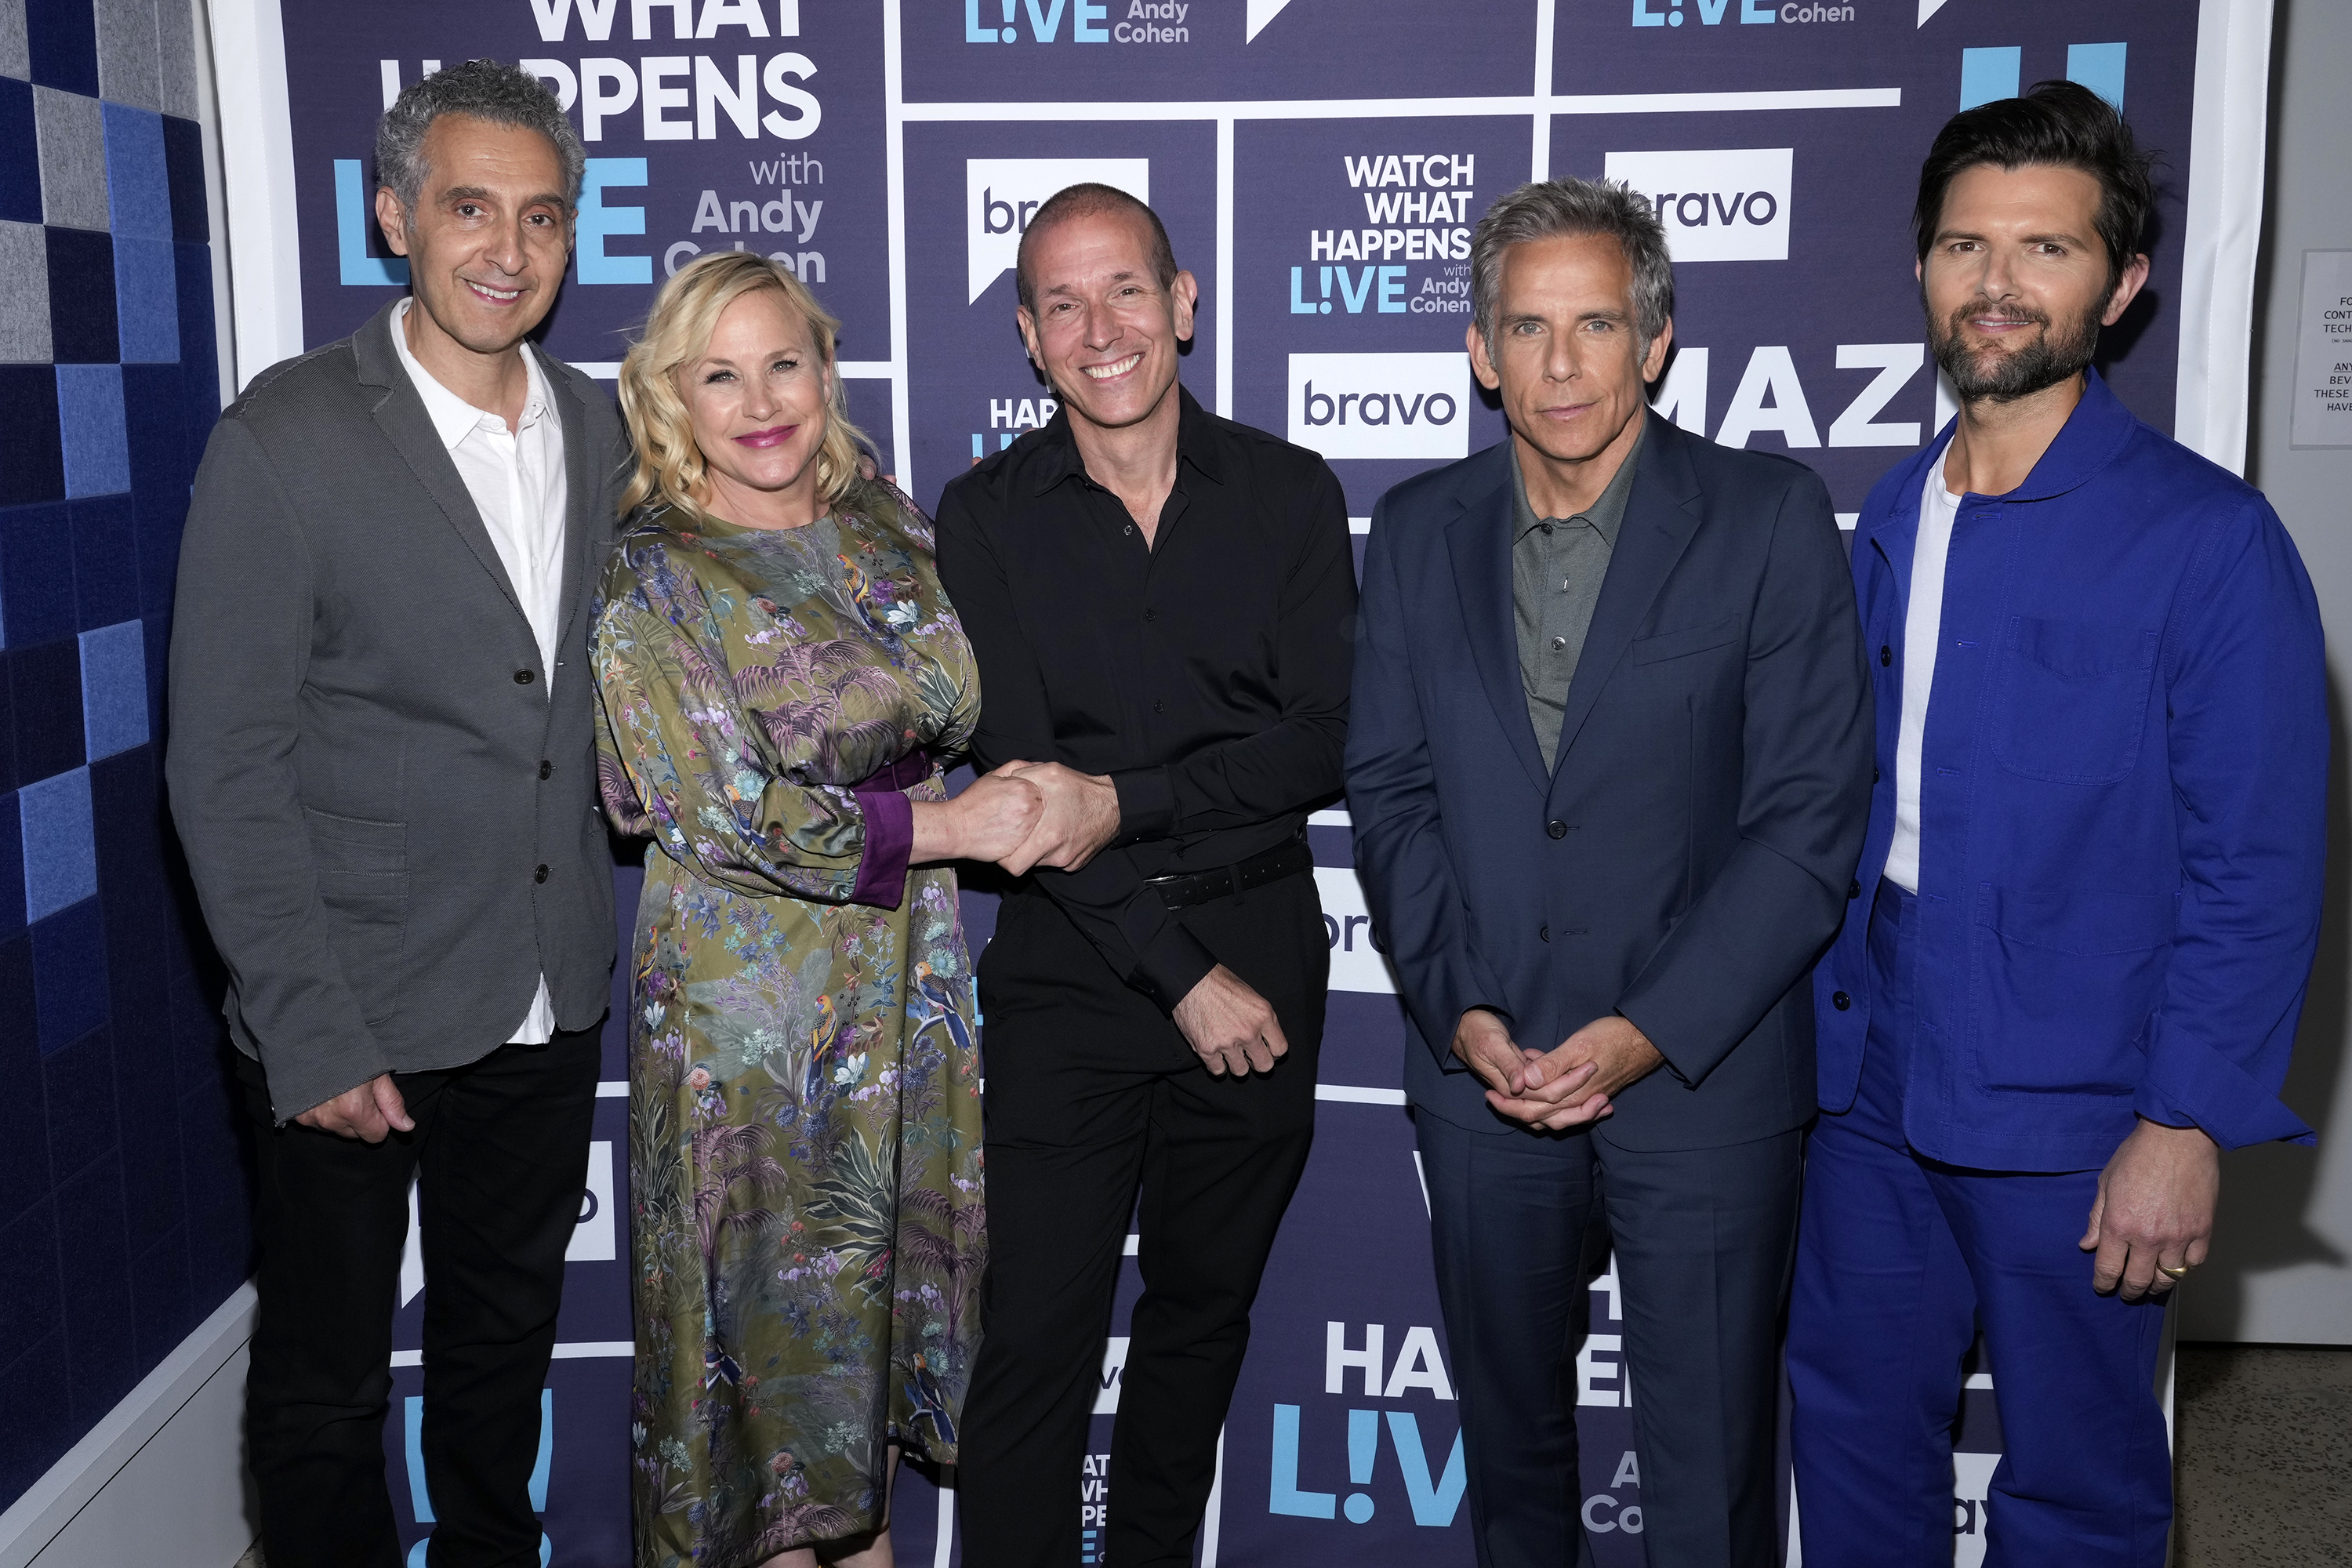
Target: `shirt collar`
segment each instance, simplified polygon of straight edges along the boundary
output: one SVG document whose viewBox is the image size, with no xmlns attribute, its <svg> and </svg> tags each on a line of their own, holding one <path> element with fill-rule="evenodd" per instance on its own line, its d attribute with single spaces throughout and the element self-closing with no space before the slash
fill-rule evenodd
<svg viewBox="0 0 2352 1568">
<path fill-rule="evenodd" d="M 1215 421 L 1180 383 L 1177 387 L 1180 403 L 1178 460 L 1213 483 L 1223 484 Z M 1083 459 L 1072 433 L 1066 406 L 1061 406 L 1042 431 L 1034 490 L 1040 496 L 1072 477 L 1086 477 Z"/>
<path fill-rule="evenodd" d="M 2116 457 L 2138 426 L 2136 416 L 2116 398 L 2095 367 L 2085 371 L 2085 384 L 2082 398 L 2023 482 L 2012 491 L 1996 499 L 2006 501 L 2044 500 L 2080 487 Z"/>
<path fill-rule="evenodd" d="M 1613 552 L 1647 433 L 1649 416 L 1645 413 L 1641 429 L 1612 479 L 1591 506 L 1566 521 L 1591 525 Z M 1517 464 L 1516 439 L 1507 442 L 1512 468 L 1514 514 L 1514 543 L 1545 521 L 1559 522 L 1559 519 L 1538 519 L 1528 500 L 1524 481 Z"/>
<path fill-rule="evenodd" d="M 445 386 L 415 358 L 406 342 L 405 317 L 414 300 L 404 298 L 393 312 L 390 335 L 401 363 L 415 385 L 444 448 L 453 450 L 487 420 L 500 432 L 505 430 L 504 421 L 493 413 L 475 407 Z M 530 380 L 525 405 L 518 423 L 518 433 L 548 415 L 552 396 L 541 367 L 526 346 L 518 344 L 517 351 L 521 356 Z"/>
</svg>

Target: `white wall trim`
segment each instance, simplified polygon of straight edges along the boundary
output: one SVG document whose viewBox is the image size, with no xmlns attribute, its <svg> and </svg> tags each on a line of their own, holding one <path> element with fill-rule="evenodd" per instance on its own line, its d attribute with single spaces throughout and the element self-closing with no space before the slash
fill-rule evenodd
<svg viewBox="0 0 2352 1568">
<path fill-rule="evenodd" d="M 2273 0 L 2203 0 L 2200 12 L 2186 219 L 2178 242 L 2184 250 L 2175 418 L 2175 438 L 2235 473 L 2243 474 L 2247 444 L 2254 276 L 2261 236 L 2265 173 Z"/>
<path fill-rule="evenodd" d="M 236 376 L 235 317 L 228 267 L 227 206 L 222 154 L 219 100 L 207 0 L 188 0 L 191 15 L 210 242 L 215 329 L 220 405 L 224 409 L 233 402 L 240 386 Z"/>
<path fill-rule="evenodd" d="M 250 1342 L 256 1317 L 257 1292 L 250 1282 L 244 1284 L 0 1517 L 0 1568 L 25 1568 L 35 1562 L 184 1409 L 216 1373 Z M 242 1399 L 209 1402 L 208 1414 L 223 1408 L 232 1411 L 236 1423 L 207 1436 L 235 1452 L 241 1445 Z M 152 1498 L 127 1494 L 118 1500 L 123 1510 L 152 1509 Z M 243 1512 L 243 1497 L 221 1499 L 223 1508 Z"/>
<path fill-rule="evenodd" d="M 210 0 L 210 37 L 227 206 L 226 229 L 234 321 L 236 384 L 240 390 L 266 367 L 303 352 L 302 316 L 295 181 L 280 0 Z"/>
</svg>

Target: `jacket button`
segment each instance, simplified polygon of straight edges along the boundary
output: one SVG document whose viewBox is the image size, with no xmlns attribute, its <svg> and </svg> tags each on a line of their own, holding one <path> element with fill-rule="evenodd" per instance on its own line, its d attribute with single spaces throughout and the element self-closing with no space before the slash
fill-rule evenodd
<svg viewBox="0 0 2352 1568">
<path fill-rule="evenodd" d="M 540 864 L 535 869 L 533 876 L 534 883 L 543 883 L 547 880 L 550 874 L 550 868 L 544 864 Z"/>
<path fill-rule="evenodd" d="M 529 685 L 533 683 L 536 678 L 533 671 L 524 668 L 514 672 L 513 680 L 520 685 Z"/>
<path fill-rule="evenodd" d="M 549 779 L 553 772 L 552 765 L 551 761 L 542 760 L 539 766 L 538 776 L 542 781 Z"/>
<path fill-rule="evenodd" d="M 1857 900 L 1861 891 L 1858 880 L 1850 881 L 1847 897 L 1849 900 Z"/>
<path fill-rule="evenodd" d="M 1549 928 L 1548 924 L 1539 926 L 1538 933 L 1539 940 L 1548 942 L 1549 939 Z"/>
<path fill-rule="evenodd" d="M 1883 668 L 1891 667 L 1892 659 L 1890 646 L 1882 645 L 1879 653 L 1879 662 Z"/>
<path fill-rule="evenodd" d="M 1851 1005 L 1851 996 L 1842 990 L 1832 994 L 1832 1001 L 1834 1008 L 1840 1011 L 1847 1011 Z"/>
<path fill-rule="evenodd" d="M 1557 840 L 1564 837 L 1568 830 L 1567 825 L 1561 821 L 1552 820 L 1547 824 L 1546 830 L 1549 837 Z"/>
</svg>

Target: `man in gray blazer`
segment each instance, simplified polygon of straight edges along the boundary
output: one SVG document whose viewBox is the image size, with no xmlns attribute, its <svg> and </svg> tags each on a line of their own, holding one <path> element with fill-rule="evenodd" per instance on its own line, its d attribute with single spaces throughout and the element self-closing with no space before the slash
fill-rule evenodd
<svg viewBox="0 0 2352 1568">
<path fill-rule="evenodd" d="M 207 923 L 230 975 L 226 1009 L 257 1148 L 260 1315 L 251 1353 L 247 1434 L 272 1568 L 396 1568 L 399 1555 L 382 1449 L 393 1313 L 414 1175 L 427 1277 L 422 1459 L 436 1521 L 436 1565 L 537 1563 L 541 1539 L 528 1494 L 567 1247 L 581 1204 L 614 935 L 607 843 L 596 806 L 586 606 L 609 542 L 625 443 L 610 397 L 524 341 L 552 304 L 570 251 L 583 151 L 551 96 L 520 70 L 477 60 L 426 78 L 387 110 L 378 134 L 376 215 L 391 247 L 409 258 L 413 288 L 352 336 L 263 372 L 219 421 L 201 466 L 184 540 L 171 658 L 170 796 Z"/>
</svg>

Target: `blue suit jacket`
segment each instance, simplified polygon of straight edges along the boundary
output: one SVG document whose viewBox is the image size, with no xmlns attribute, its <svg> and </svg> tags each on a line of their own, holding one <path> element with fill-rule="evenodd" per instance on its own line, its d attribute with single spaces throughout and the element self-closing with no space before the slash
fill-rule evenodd
<svg viewBox="0 0 2352 1568">
<path fill-rule="evenodd" d="M 1357 858 L 1372 912 L 1396 969 L 1411 1024 L 1404 1082 L 1416 1107 L 1460 1125 L 1512 1133 L 1449 1047 L 1461 1012 L 1483 1005 L 1507 1014 L 1520 1044 L 1547 1050 L 1592 1019 L 1621 1011 L 1655 1043 L 1669 1064 L 1621 1094 L 1601 1134 L 1629 1149 L 1704 1148 L 1755 1139 L 1799 1126 L 1814 1112 L 1811 1005 L 1805 978 L 1845 910 L 1870 789 L 1870 689 L 1843 553 L 1825 489 L 1811 470 L 1780 457 L 1724 448 L 1651 417 L 1622 525 L 1569 696 L 1555 770 L 1547 775 L 1522 692 L 1512 603 L 1512 468 L 1502 445 L 1392 489 L 1375 508 L 1365 567 L 1346 763 Z"/>
<path fill-rule="evenodd" d="M 2140 1115 L 2172 1125 L 2198 1124 L 2224 1146 L 2311 1136 L 2278 1099 L 2315 949 L 2320 911 L 2328 742 L 2322 638 L 2315 596 L 2292 541 L 2259 491 L 2136 419 L 2092 372 L 2083 400 L 2024 483 L 2004 497 L 1965 496 L 1950 540 L 1934 679 L 1923 734 L 1920 883 L 1904 1131 L 1915 1150 L 1955 1165 L 2051 1172 L 2101 1167 Z M 1951 438 L 1945 435 L 1879 481 L 1858 522 L 1851 565 L 1877 678 L 1878 773 L 1860 880 L 1874 885 L 1892 840 L 1906 607 L 1923 483 Z M 1857 903 L 1817 977 L 1822 1107 L 1842 1111 L 1853 1102 L 1868 1018 L 1864 906 Z"/>
</svg>

